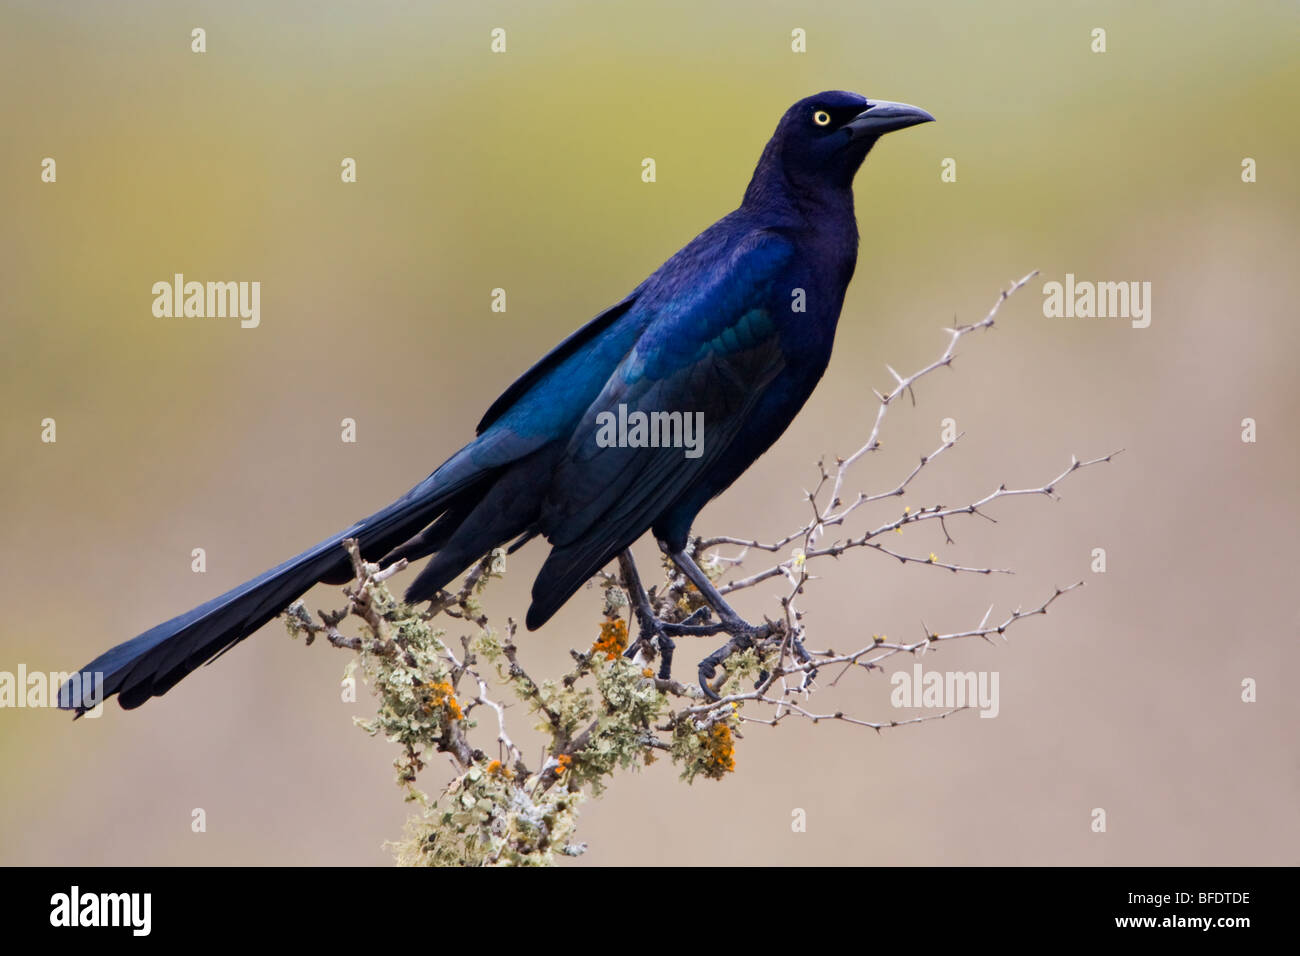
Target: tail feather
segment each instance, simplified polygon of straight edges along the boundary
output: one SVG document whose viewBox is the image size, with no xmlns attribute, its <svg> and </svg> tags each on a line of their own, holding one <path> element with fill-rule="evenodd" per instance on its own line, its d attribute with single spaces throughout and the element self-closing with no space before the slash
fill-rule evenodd
<svg viewBox="0 0 1300 956">
<path fill-rule="evenodd" d="M 430 599 L 460 573 L 491 550 L 521 535 L 527 534 L 535 527 L 546 485 L 536 481 L 535 472 L 549 472 L 558 449 L 552 447 L 541 450 L 515 467 L 505 469 L 470 508 L 451 510 L 432 528 L 409 544 L 413 552 L 421 554 L 436 550 L 436 555 L 421 571 L 407 589 L 404 599 L 414 602 Z"/>
<path fill-rule="evenodd" d="M 633 542 L 635 538 L 629 541 L 615 541 L 584 539 L 568 546 L 553 548 L 539 572 L 531 592 L 531 603 L 526 615 L 525 624 L 529 632 L 540 628 L 589 580 Z"/>
<path fill-rule="evenodd" d="M 384 552 L 434 520 L 458 493 L 483 476 L 480 472 L 439 480 L 445 466 L 395 503 L 293 558 L 214 599 L 106 651 L 84 667 L 60 691 L 59 707 L 82 713 L 116 693 L 123 708 L 130 709 L 166 692 L 184 677 L 252 634 L 320 580 L 338 581 L 350 566 L 341 542 L 356 537 L 365 555 Z"/>
</svg>

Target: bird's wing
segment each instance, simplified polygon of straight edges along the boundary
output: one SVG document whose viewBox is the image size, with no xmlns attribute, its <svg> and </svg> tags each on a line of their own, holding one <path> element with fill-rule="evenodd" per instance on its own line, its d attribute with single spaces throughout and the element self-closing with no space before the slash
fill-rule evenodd
<svg viewBox="0 0 1300 956">
<path fill-rule="evenodd" d="M 774 312 L 790 296 L 782 286 L 794 251 L 786 239 L 761 232 L 740 244 L 725 262 L 716 262 L 697 285 L 661 300 L 658 290 L 647 290 L 657 313 L 582 418 L 556 468 L 539 525 L 554 548 L 538 578 L 528 624 L 550 616 L 546 609 L 558 606 L 591 575 L 648 528 L 671 503 L 704 475 L 725 452 L 764 390 L 785 365 Z M 625 447 L 600 441 L 601 426 L 621 420 L 635 421 L 634 414 L 675 413 L 703 416 L 702 445 L 694 458 L 682 447 Z"/>
<path fill-rule="evenodd" d="M 493 402 L 477 426 L 476 432 L 481 435 L 512 408 L 542 380 L 566 361 L 574 357 L 630 310 L 636 301 L 640 286 L 624 299 L 599 314 L 568 336 L 524 373 Z"/>
</svg>

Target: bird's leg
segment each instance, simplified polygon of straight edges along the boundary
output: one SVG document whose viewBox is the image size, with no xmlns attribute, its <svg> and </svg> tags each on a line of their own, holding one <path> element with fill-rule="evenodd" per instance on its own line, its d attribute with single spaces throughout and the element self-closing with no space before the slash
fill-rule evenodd
<svg viewBox="0 0 1300 956">
<path fill-rule="evenodd" d="M 619 556 L 620 571 L 637 619 L 639 631 L 637 640 L 628 648 L 627 656 L 634 656 L 641 643 L 649 643 L 659 651 L 661 662 L 659 673 L 660 679 L 669 680 L 671 675 L 671 665 L 675 643 L 665 631 L 663 626 L 654 613 L 649 601 L 648 595 L 641 582 L 630 549 L 625 549 Z"/>
<path fill-rule="evenodd" d="M 743 620 L 716 589 L 706 574 L 684 550 L 672 551 L 665 548 L 665 552 L 687 578 L 700 592 L 708 604 L 717 614 L 728 633 L 746 632 L 754 633 L 757 629 Z"/>
<path fill-rule="evenodd" d="M 716 668 L 734 652 L 744 650 L 752 646 L 754 639 L 767 633 L 767 629 L 755 627 L 744 620 L 726 601 L 714 586 L 708 577 L 685 550 L 671 550 L 661 543 L 661 547 L 674 563 L 697 589 L 721 620 L 721 630 L 730 635 L 730 640 L 716 651 L 701 661 L 698 671 L 700 687 L 706 697 L 715 700 L 720 699 L 708 682 L 716 676 Z"/>
</svg>

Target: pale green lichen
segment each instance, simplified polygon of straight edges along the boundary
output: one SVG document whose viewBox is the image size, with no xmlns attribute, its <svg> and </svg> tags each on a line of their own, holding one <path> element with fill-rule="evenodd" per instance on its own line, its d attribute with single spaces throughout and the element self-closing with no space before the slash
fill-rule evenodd
<svg viewBox="0 0 1300 956">
<path fill-rule="evenodd" d="M 777 649 L 769 647 L 765 651 L 753 646 L 744 650 L 733 653 L 727 660 L 726 665 L 727 677 L 719 691 L 720 697 L 748 692 L 769 670 L 777 658 Z"/>
<path fill-rule="evenodd" d="M 733 706 L 702 719 L 689 718 L 676 723 L 671 744 L 671 752 L 674 762 L 682 764 L 681 778 L 689 783 L 700 775 L 713 779 L 720 779 L 734 770 L 734 729 L 739 723 L 739 709 Z"/>
<path fill-rule="evenodd" d="M 475 567 L 461 592 L 435 601 L 431 612 L 421 612 L 396 600 L 382 581 L 373 580 L 377 570 L 354 557 L 359 579 L 348 588 L 350 614 L 362 621 L 358 638 L 346 638 L 335 629 L 345 614 L 323 615 L 326 626 L 316 626 L 299 606 L 286 615 L 291 635 L 306 634 L 308 642 L 324 631 L 335 644 L 356 651 L 347 672 L 361 677 L 377 696 L 376 715 L 353 720 L 368 733 L 400 745 L 396 780 L 420 810 L 408 820 L 403 840 L 390 845 L 399 863 L 413 865 L 548 865 L 586 849 L 574 840 L 579 806 L 588 795 L 600 795 L 614 773 L 653 762 L 655 751 L 668 751 L 688 781 L 700 775 L 718 779 L 734 768 L 735 707 L 720 708 L 700 717 L 670 712 L 669 686 L 680 696 L 684 689 L 658 681 L 644 662 L 623 656 L 628 628 L 620 614 L 628 611 L 627 595 L 612 580 L 605 583 L 605 618 L 587 652 L 573 653 L 575 667 L 561 678 L 534 682 L 518 663 L 511 624 L 504 637 L 489 626 L 479 598 L 488 581 L 504 574 L 504 554 L 496 552 Z M 480 688 L 480 661 L 489 664 L 500 680 L 489 693 L 510 693 L 537 717 L 536 728 L 548 738 L 542 765 L 530 771 L 519 751 L 498 735 L 499 759 L 492 759 L 470 741 L 481 708 L 498 722 Z M 446 753 L 461 771 L 435 800 L 415 784 L 433 753 Z M 753 650 L 728 660 L 729 686 L 757 673 L 766 661 Z M 448 615 L 457 631 L 472 630 L 453 650 L 446 630 L 429 623 L 436 614 Z M 690 606 L 695 597 L 675 583 L 669 585 Z"/>
<path fill-rule="evenodd" d="M 554 864 L 556 855 L 579 855 L 586 847 L 569 842 L 577 826 L 577 809 L 583 799 L 582 793 L 561 787 L 529 791 L 504 774 L 475 766 L 453 781 L 436 804 L 427 806 L 424 813 L 408 820 L 403 842 L 393 845 L 400 865 L 465 866 L 501 865 L 530 866 Z"/>
<path fill-rule="evenodd" d="M 411 789 L 428 753 L 450 742 L 449 738 L 473 727 L 475 722 L 466 720 L 453 683 L 454 678 L 443 640 L 444 632 L 428 625 L 410 607 L 395 602 L 383 584 L 370 583 L 368 591 L 373 609 L 380 615 L 381 626 L 378 634 L 367 624 L 356 662 L 363 680 L 372 687 L 380 700 L 377 715 L 371 719 L 354 718 L 354 722 L 372 736 L 381 735 L 402 747 L 402 754 L 395 762 L 399 783 Z"/>
<path fill-rule="evenodd" d="M 657 738 L 653 726 L 667 707 L 667 697 L 657 689 L 655 681 L 645 676 L 639 665 L 623 656 L 598 667 L 595 680 L 603 705 L 585 744 L 576 754 L 571 773 L 574 781 L 591 786 L 594 795 L 600 795 L 608 778 L 615 770 L 633 768 L 652 759 L 653 743 Z"/>
</svg>

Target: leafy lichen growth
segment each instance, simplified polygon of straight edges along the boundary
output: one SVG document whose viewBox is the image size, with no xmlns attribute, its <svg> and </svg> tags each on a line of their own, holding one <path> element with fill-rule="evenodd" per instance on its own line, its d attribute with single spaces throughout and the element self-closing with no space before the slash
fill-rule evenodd
<svg viewBox="0 0 1300 956">
<path fill-rule="evenodd" d="M 720 779 L 735 769 L 733 728 L 739 723 L 738 708 L 733 706 L 729 713 L 722 711 L 703 720 L 686 719 L 675 725 L 671 746 L 672 760 L 682 765 L 681 778 L 689 783 L 700 775 L 713 779 Z"/>
<path fill-rule="evenodd" d="M 621 656 L 597 668 L 596 685 L 602 704 L 600 713 L 587 735 L 585 744 L 574 756 L 571 777 L 573 783 L 590 786 L 596 796 L 603 791 L 607 778 L 618 769 L 629 769 L 648 762 L 657 738 L 653 725 L 667 707 L 667 697 L 659 691 L 653 678 L 647 678 L 638 664 Z"/>
<path fill-rule="evenodd" d="M 721 696 L 743 693 L 747 687 L 764 678 L 777 658 L 778 650 L 772 646 L 762 650 L 757 647 L 752 647 L 733 653 L 726 662 L 727 676 L 720 691 Z"/>
<path fill-rule="evenodd" d="M 530 790 L 517 786 L 510 774 L 492 769 L 475 766 L 451 782 L 438 803 L 427 806 L 423 814 L 408 820 L 404 840 L 394 846 L 400 865 L 465 866 L 501 865 L 530 866 L 554 864 L 556 855 L 578 855 L 586 848 L 569 842 L 577 827 L 577 811 L 584 794 L 561 787 Z"/>
<path fill-rule="evenodd" d="M 581 802 L 604 791 L 612 774 L 651 763 L 657 750 L 666 751 L 683 766 L 682 777 L 689 781 L 700 775 L 717 780 L 734 769 L 734 729 L 739 723 L 735 705 L 700 714 L 670 712 L 671 694 L 687 694 L 682 686 L 658 679 L 642 658 L 628 658 L 628 597 L 614 581 L 606 582 L 605 618 L 588 652 L 571 652 L 576 665 L 561 678 L 535 682 L 519 664 L 512 621 L 502 634 L 490 627 L 479 598 L 488 581 L 504 574 L 504 556 L 496 551 L 477 565 L 458 594 L 440 594 L 425 612 L 397 602 L 384 583 L 388 575 L 365 563 L 351 547 L 357 579 L 346 590 L 349 608 L 321 616 L 325 626 L 315 625 L 299 604 L 287 614 L 290 634 L 306 634 L 308 643 L 324 632 L 332 644 L 356 652 L 347 669 L 368 683 L 378 701 L 375 715 L 353 720 L 370 735 L 382 736 L 402 748 L 395 762 L 398 783 L 420 810 L 408 820 L 403 840 L 391 845 L 400 865 L 549 865 L 586 849 L 573 840 Z M 487 697 L 503 691 L 511 694 L 536 716 L 535 729 L 547 737 L 542 765 L 531 770 L 505 731 L 506 706 Z M 458 769 L 455 778 L 433 799 L 415 783 L 433 754 L 446 754 Z M 766 660 L 754 650 L 728 661 L 729 685 L 762 670 Z M 495 758 L 470 741 L 487 731 L 478 727 L 484 712 L 498 729 Z M 336 627 L 350 615 L 361 619 L 359 636 L 346 638 Z M 447 629 L 471 629 L 454 648 Z M 448 621 L 441 628 L 431 622 L 440 614 Z"/>
<path fill-rule="evenodd" d="M 403 748 L 395 763 L 399 784 L 409 788 L 408 799 L 417 799 L 413 791 L 416 775 L 425 765 L 425 755 L 432 751 L 446 748 L 475 724 L 466 718 L 453 686 L 455 678 L 443 640 L 444 632 L 429 625 L 410 608 L 395 601 L 382 583 L 372 583 L 368 592 L 381 627 L 366 625 L 357 660 L 361 676 L 374 690 L 380 700 L 377 715 L 370 719 L 354 718 L 354 722 L 372 736 L 380 735 Z"/>
</svg>

